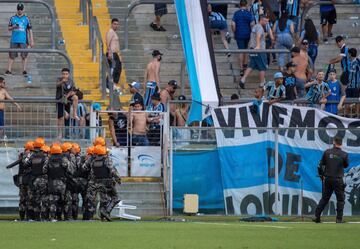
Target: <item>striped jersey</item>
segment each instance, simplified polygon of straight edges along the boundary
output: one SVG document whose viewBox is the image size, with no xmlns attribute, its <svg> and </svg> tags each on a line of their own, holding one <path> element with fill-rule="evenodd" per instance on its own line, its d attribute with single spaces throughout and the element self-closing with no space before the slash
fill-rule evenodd
<svg viewBox="0 0 360 249">
<path fill-rule="evenodd" d="M 209 17 L 209 21 L 226 21 L 226 20 L 222 14 L 218 12 L 210 12 Z"/>
<path fill-rule="evenodd" d="M 265 90 L 269 92 L 267 94 L 267 98 L 268 100 L 277 99 L 285 99 L 286 97 L 286 89 L 284 85 L 282 84 L 277 87 L 274 81 L 269 81 L 264 87 Z"/>
<path fill-rule="evenodd" d="M 350 62 L 349 71 L 349 83 L 347 87 L 348 88 L 360 88 L 360 60 L 359 58 L 355 58 L 354 60 Z"/>
<path fill-rule="evenodd" d="M 288 0 L 287 3 L 286 9 L 288 14 L 290 17 L 294 17 L 299 15 L 300 3 L 300 1 L 298 0 Z"/>
<path fill-rule="evenodd" d="M 305 97 L 305 99 L 315 104 L 318 104 L 324 95 L 330 92 L 332 92 L 331 91 L 328 84 L 329 83 L 323 82 L 321 84 L 317 83 L 318 84 L 313 85 L 309 88 L 308 92 Z"/>
</svg>

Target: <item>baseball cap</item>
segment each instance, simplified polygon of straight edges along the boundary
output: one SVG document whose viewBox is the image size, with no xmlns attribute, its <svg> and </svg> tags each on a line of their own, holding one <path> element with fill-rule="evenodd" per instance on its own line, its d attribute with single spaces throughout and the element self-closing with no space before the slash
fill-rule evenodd
<svg viewBox="0 0 360 249">
<path fill-rule="evenodd" d="M 172 86 L 176 89 L 178 85 L 177 86 L 177 81 L 175 80 L 170 80 L 168 83 L 168 85 Z"/>
<path fill-rule="evenodd" d="M 179 101 L 183 101 L 186 100 L 186 96 L 182 95 L 181 94 L 178 98 Z"/>
<path fill-rule="evenodd" d="M 286 65 L 286 68 L 294 67 L 298 66 L 296 64 L 292 62 L 288 62 Z"/>
<path fill-rule="evenodd" d="M 22 3 L 18 3 L 17 6 L 17 10 L 23 10 L 24 8 L 24 4 Z"/>
<path fill-rule="evenodd" d="M 92 106 L 93 110 L 98 111 L 102 110 L 101 109 L 101 107 L 100 103 L 96 103 L 98 102 L 94 103 L 93 104 Z"/>
<path fill-rule="evenodd" d="M 160 100 L 161 98 L 160 99 L 160 94 L 158 93 L 154 93 L 151 98 L 152 99 L 156 100 Z"/>
<path fill-rule="evenodd" d="M 139 82 L 131 82 L 133 83 L 129 83 L 129 86 L 138 90 L 140 89 L 141 85 Z"/>
<path fill-rule="evenodd" d="M 283 74 L 280 72 L 276 72 L 274 75 L 274 79 L 283 78 Z"/>
<path fill-rule="evenodd" d="M 302 41 L 302 45 L 303 43 L 305 45 L 306 43 L 306 45 L 310 43 L 307 41 L 309 40 L 305 39 Z"/>
<path fill-rule="evenodd" d="M 154 57 L 160 55 L 164 55 L 158 50 L 154 50 L 152 53 L 153 58 Z"/>
</svg>

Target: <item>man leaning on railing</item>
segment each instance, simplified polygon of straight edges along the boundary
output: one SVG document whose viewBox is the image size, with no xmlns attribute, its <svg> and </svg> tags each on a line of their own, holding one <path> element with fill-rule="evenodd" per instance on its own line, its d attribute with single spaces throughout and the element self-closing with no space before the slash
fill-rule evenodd
<svg viewBox="0 0 360 249">
<path fill-rule="evenodd" d="M 2 77 L 0 77 L 0 101 L 5 100 L 13 100 L 13 99 L 7 91 L 5 87 L 5 79 Z M 0 127 L 3 127 L 5 122 L 4 117 L 5 103 L 1 102 L 0 103 Z M 15 102 L 13 104 L 17 107 L 18 111 L 21 111 L 21 108 L 19 104 Z"/>
</svg>

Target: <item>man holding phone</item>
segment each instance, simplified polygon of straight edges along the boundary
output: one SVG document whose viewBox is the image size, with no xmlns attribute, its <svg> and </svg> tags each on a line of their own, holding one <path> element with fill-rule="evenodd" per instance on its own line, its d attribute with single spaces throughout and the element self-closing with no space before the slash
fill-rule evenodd
<svg viewBox="0 0 360 249">
<path fill-rule="evenodd" d="M 17 11 L 16 15 L 12 16 L 9 21 L 8 30 L 12 32 L 10 43 L 10 48 L 14 48 L 24 49 L 28 47 L 28 46 L 33 47 L 34 43 L 32 29 L 30 21 L 28 17 L 24 13 L 24 5 L 20 2 L 17 6 Z M 8 75 L 12 75 L 12 72 L 11 72 L 14 60 L 18 55 L 18 53 L 9 52 L 9 57 L 8 68 L 5 74 Z M 23 76 L 27 76 L 26 66 L 27 60 L 27 53 L 22 52 L 21 54 L 23 70 Z"/>
</svg>

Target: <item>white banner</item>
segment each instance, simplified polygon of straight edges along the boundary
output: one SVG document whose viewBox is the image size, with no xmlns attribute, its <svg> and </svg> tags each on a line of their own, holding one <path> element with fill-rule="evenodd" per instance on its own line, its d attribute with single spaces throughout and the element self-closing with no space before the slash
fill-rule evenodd
<svg viewBox="0 0 360 249">
<path fill-rule="evenodd" d="M 161 147 L 155 146 L 139 146 L 131 149 L 131 156 L 132 160 L 131 163 L 131 176 L 138 177 L 161 177 Z"/>
<path fill-rule="evenodd" d="M 111 157 L 113 162 L 113 166 L 116 168 L 120 175 L 120 176 L 127 177 L 128 175 L 128 148 L 122 148 L 112 147 L 111 150 Z"/>
</svg>

